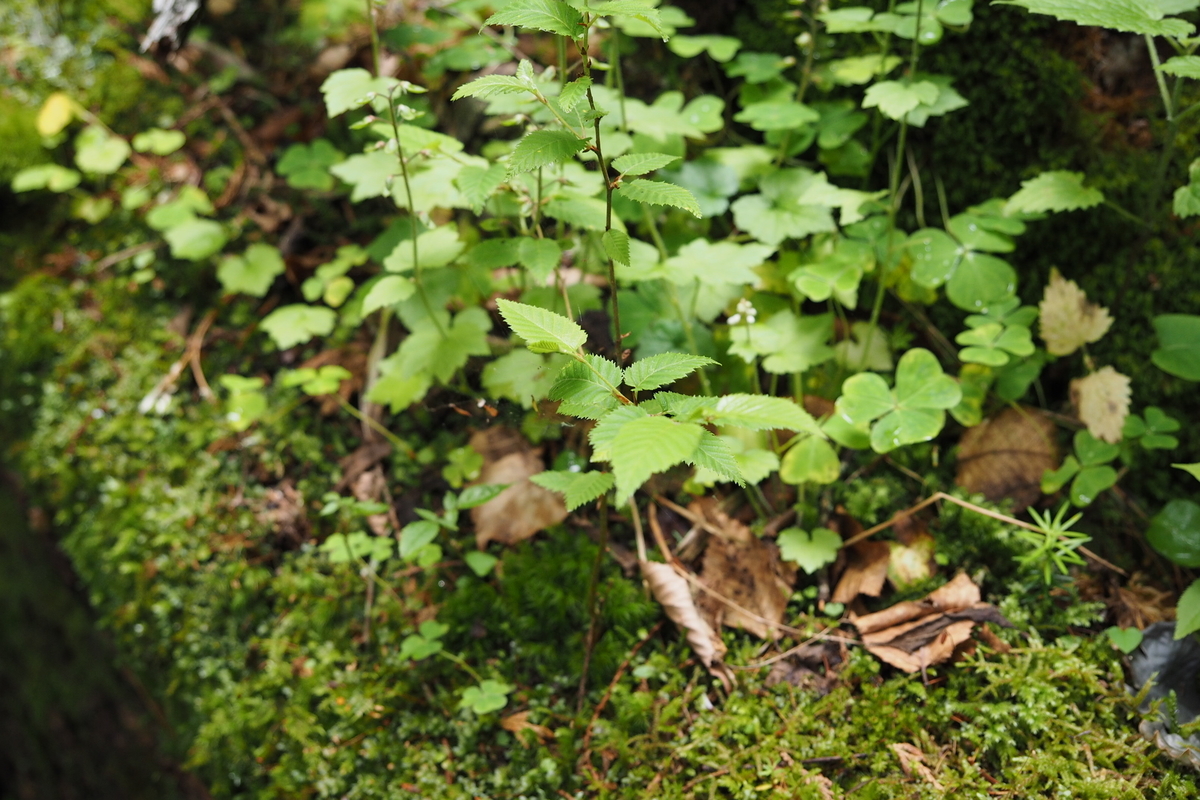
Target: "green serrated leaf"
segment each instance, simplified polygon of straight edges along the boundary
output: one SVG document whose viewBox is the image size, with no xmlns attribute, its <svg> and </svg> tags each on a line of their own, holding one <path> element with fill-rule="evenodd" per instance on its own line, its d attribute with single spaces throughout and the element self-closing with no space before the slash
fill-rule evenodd
<svg viewBox="0 0 1200 800">
<path fill-rule="evenodd" d="M 672 206 L 685 210 L 697 217 L 701 217 L 701 210 L 695 197 L 690 191 L 674 184 L 658 181 L 638 179 L 623 184 L 617 192 L 627 199 L 649 204 Z"/>
<path fill-rule="evenodd" d="M 505 164 L 495 163 L 486 168 L 472 165 L 464 166 L 458 174 L 454 182 L 467 205 L 477 213 L 482 212 L 485 203 L 504 182 L 507 175 L 507 168 Z"/>
<path fill-rule="evenodd" d="M 582 35 L 584 31 L 582 24 L 583 18 L 580 12 L 561 0 L 515 0 L 486 20 L 485 25 L 506 25 L 544 31 L 572 38 Z"/>
<path fill-rule="evenodd" d="M 605 232 L 602 237 L 602 243 L 605 251 L 609 258 L 618 263 L 628 266 L 630 262 L 630 241 L 626 232 L 615 229 L 611 229 Z"/>
<path fill-rule="evenodd" d="M 626 383 L 636 391 L 647 391 L 671 384 L 704 366 L 718 363 L 710 358 L 676 353 L 662 353 L 639 360 L 625 370 L 624 377 Z"/>
<path fill-rule="evenodd" d="M 1167 36 L 1178 38 L 1190 36 L 1196 28 L 1190 23 L 1179 19 L 1165 18 L 1162 9 L 1154 3 L 1146 0 L 996 0 L 997 4 L 1008 4 L 1020 6 L 1032 12 L 1049 15 L 1061 20 L 1074 22 L 1083 26 L 1096 26 L 1132 33 Z"/>
<path fill-rule="evenodd" d="M 742 486 L 746 485 L 746 478 L 733 451 L 724 439 L 704 429 L 701 438 L 689 461 L 697 467 L 709 471 L 724 480 L 736 483 Z"/>
<path fill-rule="evenodd" d="M 531 476 L 530 481 L 544 488 L 563 494 L 567 510 L 572 511 L 598 498 L 611 489 L 615 481 L 613 473 L 596 471 L 584 472 L 554 471 L 545 471 Z"/>
<path fill-rule="evenodd" d="M 587 334 L 578 324 L 568 318 L 540 308 L 504 299 L 497 299 L 497 305 L 503 318 L 516 335 L 528 342 L 553 342 L 561 348 L 562 352 L 571 353 L 579 349 L 587 340 Z"/>
<path fill-rule="evenodd" d="M 621 370 L 613 362 L 593 354 L 587 354 L 582 361 L 572 361 L 565 366 L 556 378 L 548 394 L 549 399 L 560 401 L 559 412 L 565 415 L 596 419 L 618 406 L 620 402 L 614 394 L 614 390 L 621 382 Z"/>
<path fill-rule="evenodd" d="M 592 79 L 587 76 L 582 76 L 562 87 L 557 98 L 559 106 L 566 112 L 570 112 L 587 96 L 587 91 L 592 85 Z"/>
<path fill-rule="evenodd" d="M 621 426 L 611 446 L 611 461 L 617 489 L 616 506 L 623 506 L 637 489 L 649 478 L 691 458 L 699 443 L 704 429 L 698 424 L 677 422 L 661 415 L 630 420 Z"/>
<path fill-rule="evenodd" d="M 614 159 L 611 163 L 612 167 L 622 174 L 632 176 L 643 175 L 662 168 L 678 160 L 679 156 L 660 153 L 649 152 L 624 155 Z"/>
<path fill-rule="evenodd" d="M 648 413 L 639 406 L 627 405 L 622 405 L 600 416 L 597 423 L 588 434 L 589 442 L 592 448 L 592 460 L 599 462 L 609 461 L 611 457 L 611 450 L 612 444 L 622 427 L 630 421 L 647 417 Z"/>
<path fill-rule="evenodd" d="M 498 95 L 531 92 L 530 87 L 517 77 L 506 75 L 497 75 L 493 74 L 480 77 L 459 87 L 452 96 L 450 100 L 457 100 L 468 97 L 480 97 L 484 98 Z"/>
<path fill-rule="evenodd" d="M 1161 65 L 1161 71 L 1182 77 L 1193 79 L 1200 79 L 1200 56 L 1190 55 L 1188 56 L 1174 56 Z"/>
<path fill-rule="evenodd" d="M 508 170 L 510 175 L 532 171 L 545 166 L 566 161 L 587 146 L 587 141 L 568 131 L 543 130 L 529 133 L 516 146 L 510 156 Z"/>
<path fill-rule="evenodd" d="M 719 398 L 707 409 L 707 416 L 710 422 L 717 425 L 729 425 L 755 430 L 784 429 L 813 435 L 823 438 L 824 434 L 814 419 L 791 399 L 751 394 L 730 394 Z"/>
<path fill-rule="evenodd" d="M 1032 179 L 1022 182 L 1022 188 L 1009 199 L 1006 206 L 1006 212 L 1032 214 L 1067 211 L 1092 207 L 1104 202 L 1104 194 L 1096 189 L 1083 187 L 1084 174 L 1078 172 L 1060 171 L 1044 172 Z"/>
</svg>

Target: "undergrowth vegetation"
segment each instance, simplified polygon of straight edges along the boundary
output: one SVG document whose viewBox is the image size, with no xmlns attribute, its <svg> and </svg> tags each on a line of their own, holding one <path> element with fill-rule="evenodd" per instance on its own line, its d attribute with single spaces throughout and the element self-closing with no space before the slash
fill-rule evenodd
<svg viewBox="0 0 1200 800">
<path fill-rule="evenodd" d="M 1200 630 L 1200 520 L 1194 386 L 1200 378 L 1200 291 L 1190 236 L 1200 203 L 1195 2 L 1097 0 L 1092 9 L 1058 0 L 764 3 L 732 12 L 643 0 L 469 0 L 425 6 L 308 0 L 256 12 L 237 2 L 213 4 L 191 40 L 170 28 L 133 52 L 144 3 L 19 4 L 0 13 L 13 82 L 0 82 L 5 190 L 13 264 L 0 299 L 0 429 L 118 653 L 171 733 L 162 748 L 218 796 L 627 797 L 1194 796 L 1195 779 L 1137 732 L 1157 712 L 1126 691 L 1123 660 L 1149 624 L 1176 617 L 1177 640 Z"/>
</svg>

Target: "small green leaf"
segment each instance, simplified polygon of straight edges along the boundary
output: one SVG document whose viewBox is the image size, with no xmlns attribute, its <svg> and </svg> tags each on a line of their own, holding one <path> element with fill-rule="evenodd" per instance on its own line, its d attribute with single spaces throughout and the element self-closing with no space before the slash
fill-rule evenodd
<svg viewBox="0 0 1200 800">
<path fill-rule="evenodd" d="M 582 76 L 564 85 L 557 98 L 559 106 L 566 112 L 570 112 L 587 96 L 587 91 L 592 85 L 591 77 Z"/>
<path fill-rule="evenodd" d="M 47 189 L 54 192 L 66 192 L 76 187 L 82 179 L 80 172 L 55 164 L 40 164 L 25 168 L 16 173 L 12 180 L 11 186 L 13 193 L 18 193 L 40 189 Z"/>
<path fill-rule="evenodd" d="M 518 253 L 518 261 L 529 270 L 531 274 L 536 280 L 544 282 L 560 264 L 562 257 L 562 250 L 555 240 L 524 237 L 519 240 Z"/>
<path fill-rule="evenodd" d="M 1170 501 L 1152 518 L 1146 533 L 1147 540 L 1155 550 L 1174 563 L 1186 567 L 1200 567 L 1200 505 L 1190 500 L 1176 499 Z"/>
<path fill-rule="evenodd" d="M 733 117 L 735 121 L 744 123 L 756 130 L 765 132 L 774 131 L 795 130 L 818 121 L 821 115 L 811 107 L 793 100 L 766 100 L 747 105 Z"/>
<path fill-rule="evenodd" d="M 624 371 L 624 381 L 636 391 L 647 391 L 671 384 L 704 366 L 718 363 L 710 358 L 676 353 L 662 353 L 638 360 Z"/>
<path fill-rule="evenodd" d="M 451 100 L 457 100 L 468 97 L 479 97 L 484 98 L 498 95 L 531 92 L 532 88 L 519 78 L 511 76 L 494 74 L 480 77 L 461 86 L 452 95 Z"/>
<path fill-rule="evenodd" d="M 1172 464 L 1173 467 L 1177 468 L 1189 473 L 1198 480 L 1200 480 L 1200 462 L 1188 464 L 1179 463 Z"/>
<path fill-rule="evenodd" d="M 559 412 L 566 415 L 597 419 L 618 405 L 619 401 L 613 393 L 622 380 L 622 373 L 615 363 L 594 354 L 587 354 L 584 361 L 571 361 L 557 376 L 548 394 L 549 399 L 561 401 Z"/>
<path fill-rule="evenodd" d="M 612 160 L 611 166 L 624 175 L 636 176 L 646 174 L 662 168 L 678 160 L 680 156 L 650 152 L 624 155 Z"/>
<path fill-rule="evenodd" d="M 697 217 L 701 216 L 699 204 L 692 193 L 680 186 L 665 182 L 636 179 L 622 185 L 618 190 L 619 194 L 627 199 L 649 204 L 673 206 L 687 211 Z"/>
<path fill-rule="evenodd" d="M 1162 64 L 1160 69 L 1164 72 L 1182 77 L 1193 79 L 1200 79 L 1200 56 L 1189 55 L 1187 56 L 1174 56 Z"/>
<path fill-rule="evenodd" d="M 486 168 L 473 165 L 464 166 L 454 180 L 455 184 L 467 205 L 477 213 L 481 213 L 486 202 L 503 183 L 507 175 L 507 169 L 505 165 L 500 163 L 495 163 Z"/>
<path fill-rule="evenodd" d="M 1073 443 L 1075 452 L 1082 466 L 1098 466 L 1112 461 L 1120 452 L 1119 445 L 1106 442 L 1099 440 L 1086 430 L 1080 430 L 1074 436 Z"/>
<path fill-rule="evenodd" d="M 1195 632 L 1200 629 L 1200 579 L 1192 583 L 1180 596 L 1176 610 L 1176 620 L 1173 638 L 1179 640 Z"/>
<path fill-rule="evenodd" d="M 401 559 L 409 560 L 428 544 L 432 543 L 436 538 L 440 529 L 437 523 L 427 520 L 418 520 L 407 525 L 401 530 L 399 552 Z"/>
<path fill-rule="evenodd" d="M 385 275 L 373 284 L 363 300 L 361 313 L 365 316 L 381 308 L 391 307 L 411 297 L 415 292 L 416 287 L 414 282 L 408 277 L 400 275 Z"/>
<path fill-rule="evenodd" d="M 1159 348 L 1152 352 L 1151 357 L 1153 363 L 1165 372 L 1188 381 L 1200 381 L 1200 315 L 1167 314 L 1154 317 L 1153 323 L 1159 342 Z"/>
<path fill-rule="evenodd" d="M 602 237 L 602 243 L 606 253 L 613 261 L 628 266 L 630 262 L 630 241 L 626 232 L 616 229 L 612 229 L 605 232 Z"/>
<path fill-rule="evenodd" d="M 697 447 L 704 429 L 694 423 L 679 423 L 661 415 L 630 420 L 620 427 L 611 445 L 611 460 L 617 488 L 617 506 L 623 506 L 638 488 L 653 475 L 691 458 Z"/>
<path fill-rule="evenodd" d="M 615 479 L 613 473 L 596 471 L 584 472 L 556 471 L 545 471 L 531 476 L 530 480 L 543 488 L 563 494 L 567 510 L 572 511 L 598 498 L 613 487 Z"/>
<path fill-rule="evenodd" d="M 1058 212 L 1089 208 L 1104 202 L 1104 195 L 1098 189 L 1083 187 L 1084 174 L 1078 172 L 1060 171 L 1048 171 L 1022 183 L 1022 188 L 1009 199 L 1006 206 L 1006 213 L 1037 214 L 1047 212 Z"/>
<path fill-rule="evenodd" d="M 369 102 L 369 94 L 374 93 L 386 97 L 391 86 L 397 82 L 395 78 L 373 77 L 367 70 L 360 68 L 336 70 L 328 76 L 319 88 L 324 96 L 328 116 L 332 118 L 353 109 L 358 108 Z"/>
<path fill-rule="evenodd" d="M 1082 26 L 1096 26 L 1131 33 L 1167 36 L 1178 38 L 1190 36 L 1196 28 L 1190 23 L 1176 18 L 1166 18 L 1157 3 L 1144 0 L 997 0 L 998 4 L 1009 4 L 1023 7 L 1032 12 L 1049 15 L 1061 20 L 1074 22 Z"/>
<path fill-rule="evenodd" d="M 836 401 L 837 413 L 848 422 L 856 425 L 870 422 L 890 412 L 895 406 L 895 402 L 884 378 L 874 373 L 860 373 L 844 380 L 841 396 Z"/>
<path fill-rule="evenodd" d="M 1075 478 L 1071 485 L 1070 498 L 1072 504 L 1081 508 L 1091 504 L 1102 492 L 1115 485 L 1117 478 L 1117 472 L 1110 466 L 1085 466 Z"/>
<path fill-rule="evenodd" d="M 132 152 L 129 144 L 123 139 L 110 134 L 106 129 L 98 125 L 90 125 L 78 134 L 75 140 L 75 163 L 83 173 L 102 175 L 108 175 L 117 171 Z"/>
<path fill-rule="evenodd" d="M 454 261 L 462 252 L 465 246 L 459 237 L 458 228 L 450 223 L 422 233 L 416 239 L 418 264 L 414 264 L 413 255 L 413 244 L 411 240 L 400 241 L 389 255 L 383 261 L 384 268 L 391 272 L 409 272 L 419 265 L 423 269 L 432 269 L 444 267 Z"/>
<path fill-rule="evenodd" d="M 777 539 L 781 557 L 785 560 L 795 563 L 808 573 L 814 573 L 823 567 L 834 562 L 842 545 L 842 539 L 837 533 L 825 528 L 816 528 L 810 534 L 801 529 L 793 527 L 780 532 Z"/>
<path fill-rule="evenodd" d="M 507 704 L 507 695 L 513 691 L 515 687 L 499 681 L 485 679 L 477 686 L 471 686 L 464 690 L 462 698 L 459 704 L 459 709 L 465 710 L 469 709 L 477 715 L 481 715 L 500 710 Z"/>
<path fill-rule="evenodd" d="M 582 13 L 561 0 L 514 0 L 485 21 L 485 25 L 514 26 L 553 33 L 575 39 L 584 33 Z"/>
<path fill-rule="evenodd" d="M 1135 627 L 1127 628 L 1123 628 L 1112 626 L 1103 631 L 1112 643 L 1122 652 L 1126 654 L 1130 654 L 1139 647 L 1143 639 L 1143 634 L 1141 630 Z"/>
<path fill-rule="evenodd" d="M 719 63 L 724 63 L 732 59 L 740 48 L 742 43 L 739 39 L 729 36 L 713 35 L 691 36 L 678 35 L 671 38 L 667 47 L 675 54 L 683 58 L 690 59 L 706 51 L 713 60 Z"/>
<path fill-rule="evenodd" d="M 477 550 L 468 552 L 464 556 L 464 561 L 471 570 L 479 577 L 484 577 L 492 571 L 500 559 L 484 551 Z"/>
<path fill-rule="evenodd" d="M 164 237 L 170 247 L 171 255 L 177 258 L 195 261 L 202 261 L 216 254 L 224 247 L 228 240 L 223 226 L 215 221 L 193 218 L 165 230 Z"/>
<path fill-rule="evenodd" d="M 175 130 L 165 130 L 157 128 L 152 128 L 134 136 L 132 143 L 133 149 L 139 152 L 150 152 L 156 155 L 164 156 L 174 152 L 184 145 L 186 137 L 183 132 Z"/>
<path fill-rule="evenodd" d="M 806 483 L 829 484 L 837 480 L 840 473 L 841 464 L 831 445 L 822 438 L 810 436 L 803 439 L 791 447 L 784 456 L 780 465 L 779 476 L 783 482 L 795 485 Z"/>
<path fill-rule="evenodd" d="M 325 139 L 319 138 L 308 144 L 300 143 L 290 145 L 276 165 L 276 171 L 285 178 L 289 186 L 299 189 L 311 189 L 319 191 L 328 191 L 334 188 L 335 182 L 329 168 L 345 160 L 345 155 Z"/>
<path fill-rule="evenodd" d="M 627 405 L 621 405 L 599 416 L 596 424 L 588 434 L 588 439 L 592 449 L 592 461 L 603 462 L 611 460 L 611 447 L 622 427 L 630 421 L 644 418 L 649 416 L 647 412 L 639 406 Z"/>
<path fill-rule="evenodd" d="M 504 299 L 498 299 L 496 303 L 502 317 L 515 334 L 529 343 L 540 342 L 554 342 L 563 352 L 571 353 L 579 349 L 587 340 L 587 334 L 578 324 L 568 318 L 540 308 Z"/>
<path fill-rule="evenodd" d="M 281 350 L 287 349 L 307 342 L 316 336 L 325 336 L 331 334 L 337 322 L 337 314 L 331 309 L 300 304 L 295 304 L 275 309 L 259 325 L 272 339 Z"/>
<path fill-rule="evenodd" d="M 485 504 L 496 497 L 508 488 L 509 484 L 478 484 L 464 489 L 459 496 L 457 502 L 457 509 L 466 510 Z"/>
<path fill-rule="evenodd" d="M 689 461 L 699 468 L 707 470 L 723 480 L 730 481 L 742 486 L 746 485 L 746 479 L 736 456 L 726 440 L 713 434 L 707 430 L 703 430 L 700 440 Z"/>
<path fill-rule="evenodd" d="M 263 243 L 256 243 L 249 246 L 241 256 L 229 256 L 223 259 L 217 271 L 218 279 L 227 294 L 241 293 L 256 297 L 262 297 L 269 289 L 275 278 L 285 271 L 285 265 L 277 248 Z"/>
<path fill-rule="evenodd" d="M 1052 494 L 1060 490 L 1069 481 L 1077 475 L 1080 469 L 1079 461 L 1072 455 L 1068 455 L 1058 470 L 1044 470 L 1041 480 L 1041 492 L 1045 494 Z"/>
<path fill-rule="evenodd" d="M 871 85 L 865 94 L 862 104 L 864 108 L 878 107 L 885 116 L 895 120 L 899 120 L 922 104 L 932 106 L 938 99 L 940 90 L 936 83 L 928 81 L 882 81 Z"/>
<path fill-rule="evenodd" d="M 576 153 L 584 149 L 589 143 L 570 132 L 555 130 L 542 130 L 529 133 L 517 144 L 509 158 L 508 171 L 510 175 L 532 171 L 545 166 L 569 160 Z"/>
</svg>

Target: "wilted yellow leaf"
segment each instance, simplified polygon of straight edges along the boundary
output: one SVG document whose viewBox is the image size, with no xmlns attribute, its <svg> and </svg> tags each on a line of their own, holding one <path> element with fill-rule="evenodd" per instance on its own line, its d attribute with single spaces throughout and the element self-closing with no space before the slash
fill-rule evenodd
<svg viewBox="0 0 1200 800">
<path fill-rule="evenodd" d="M 1083 378 L 1071 381 L 1071 396 L 1079 417 L 1087 426 L 1089 432 L 1096 438 L 1109 443 L 1115 443 L 1121 440 L 1123 426 L 1129 411 L 1131 393 L 1130 378 L 1118 372 L 1109 365 Z"/>
<path fill-rule="evenodd" d="M 1050 279 L 1039 307 L 1041 336 L 1051 354 L 1061 356 L 1070 354 L 1086 343 L 1098 341 L 1108 330 L 1113 321 L 1107 310 L 1088 301 L 1086 295 L 1075 282 L 1063 279 L 1057 269 L 1052 269 Z"/>
<path fill-rule="evenodd" d="M 40 135 L 44 137 L 52 137 L 61 132 L 71 121 L 75 115 L 75 103 L 65 92 L 57 92 L 50 95 L 43 104 L 36 119 L 36 127 Z"/>
</svg>

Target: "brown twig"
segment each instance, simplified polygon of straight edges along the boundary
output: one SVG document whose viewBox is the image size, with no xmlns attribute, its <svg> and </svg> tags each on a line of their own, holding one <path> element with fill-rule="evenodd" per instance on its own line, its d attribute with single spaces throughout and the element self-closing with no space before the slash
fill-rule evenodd
<svg viewBox="0 0 1200 800">
<path fill-rule="evenodd" d="M 99 272 L 136 255 L 142 252 L 155 249 L 161 245 L 162 241 L 151 241 L 125 248 L 117 252 L 105 257 L 94 263 L 94 269 Z"/>
</svg>

